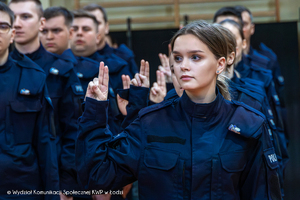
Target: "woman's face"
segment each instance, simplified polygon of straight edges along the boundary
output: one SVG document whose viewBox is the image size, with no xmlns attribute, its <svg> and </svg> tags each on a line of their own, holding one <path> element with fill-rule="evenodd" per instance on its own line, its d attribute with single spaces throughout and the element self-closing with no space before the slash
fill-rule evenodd
<svg viewBox="0 0 300 200">
<path fill-rule="evenodd" d="M 195 36 L 191 34 L 183 35 L 176 38 L 174 44 L 173 53 L 172 51 L 174 62 L 173 66 L 174 68 L 174 73 L 178 82 L 182 89 L 183 89 L 190 93 L 194 93 L 196 95 L 202 94 L 214 93 L 216 85 L 216 81 L 217 71 L 219 71 L 218 74 L 222 72 L 225 66 L 225 58 L 217 60 L 214 55 L 205 44 L 201 41 Z M 222 65 L 220 67 L 220 62 L 224 63 Z"/>
<path fill-rule="evenodd" d="M 221 25 L 223 26 L 229 30 L 233 33 L 236 39 L 236 56 L 235 63 L 237 63 L 241 61 L 243 53 L 243 51 L 246 47 L 246 40 L 243 40 L 239 32 L 238 28 L 233 25 L 229 23 L 225 23 Z"/>
</svg>

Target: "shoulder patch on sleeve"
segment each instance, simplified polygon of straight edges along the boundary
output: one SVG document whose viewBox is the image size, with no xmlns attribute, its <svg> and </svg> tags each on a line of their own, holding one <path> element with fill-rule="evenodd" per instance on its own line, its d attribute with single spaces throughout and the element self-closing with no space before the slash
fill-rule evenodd
<svg viewBox="0 0 300 200">
<path fill-rule="evenodd" d="M 233 104 L 237 105 L 237 107 L 233 115 L 229 121 L 228 128 L 228 130 L 241 135 L 248 138 L 257 138 L 261 135 L 262 131 L 263 124 L 265 120 L 265 116 L 260 112 L 241 102 L 236 101 L 232 100 Z"/>
<path fill-rule="evenodd" d="M 159 110 L 166 107 L 170 106 L 172 103 L 172 101 L 163 101 L 163 102 L 149 106 L 140 110 L 139 115 L 139 117 L 141 117 L 145 115 L 154 111 Z"/>
</svg>

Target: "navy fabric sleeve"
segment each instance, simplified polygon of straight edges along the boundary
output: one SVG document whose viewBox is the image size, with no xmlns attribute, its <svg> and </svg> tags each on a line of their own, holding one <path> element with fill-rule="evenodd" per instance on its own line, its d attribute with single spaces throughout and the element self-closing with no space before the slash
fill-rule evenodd
<svg viewBox="0 0 300 200">
<path fill-rule="evenodd" d="M 85 189 L 101 189 L 105 190 L 114 189 L 118 189 L 138 179 L 137 176 L 140 156 L 141 152 L 141 142 L 140 138 L 141 126 L 138 119 L 128 127 L 121 133 L 114 137 L 107 127 L 108 116 L 107 112 L 108 108 L 108 101 L 98 101 L 87 97 L 86 102 L 85 110 L 82 117 L 79 120 L 79 131 L 76 146 L 76 164 L 80 183 L 83 185 Z"/>
<path fill-rule="evenodd" d="M 248 160 L 248 164 L 244 171 L 242 176 L 244 180 L 241 186 L 241 199 L 269 199 L 267 200 L 276 199 L 282 199 L 281 194 L 279 180 L 277 172 L 278 167 L 279 167 L 277 158 L 271 141 L 267 130 L 265 122 L 258 131 L 262 132 L 254 151 L 249 152 L 250 159 Z"/>
<path fill-rule="evenodd" d="M 122 123 L 122 128 L 124 129 L 135 120 L 138 116 L 138 112 L 143 108 L 148 106 L 149 90 L 150 92 L 149 88 L 142 87 L 138 87 L 131 85 L 129 91 L 129 96 L 128 100 L 129 102 L 126 108 L 127 112 L 127 116 L 125 118 Z"/>
</svg>

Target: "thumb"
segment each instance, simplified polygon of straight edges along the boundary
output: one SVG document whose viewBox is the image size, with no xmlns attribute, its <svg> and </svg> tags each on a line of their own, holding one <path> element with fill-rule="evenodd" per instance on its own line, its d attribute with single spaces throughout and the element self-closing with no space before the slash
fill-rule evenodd
<svg viewBox="0 0 300 200">
<path fill-rule="evenodd" d="M 96 85 L 95 85 L 92 87 L 93 91 L 99 99 L 101 99 L 103 95 L 98 86 Z"/>
</svg>

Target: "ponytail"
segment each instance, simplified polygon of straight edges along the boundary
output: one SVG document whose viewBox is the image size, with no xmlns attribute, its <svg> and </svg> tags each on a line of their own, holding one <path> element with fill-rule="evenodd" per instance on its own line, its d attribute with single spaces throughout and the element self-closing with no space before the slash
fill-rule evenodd
<svg viewBox="0 0 300 200">
<path fill-rule="evenodd" d="M 231 80 L 222 74 L 220 74 L 217 76 L 217 80 L 216 84 L 219 90 L 219 91 L 221 94 L 225 99 L 230 101 L 231 99 L 231 95 L 229 89 L 229 81 Z"/>
</svg>

